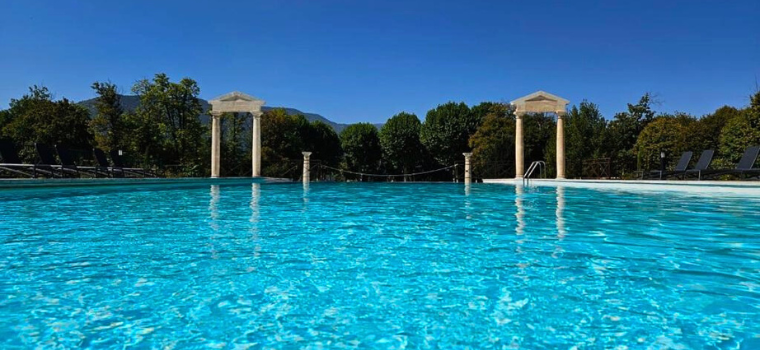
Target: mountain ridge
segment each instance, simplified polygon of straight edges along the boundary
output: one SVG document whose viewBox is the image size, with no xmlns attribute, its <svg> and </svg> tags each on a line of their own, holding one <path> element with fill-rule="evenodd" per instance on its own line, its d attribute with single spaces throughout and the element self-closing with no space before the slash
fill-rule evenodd
<svg viewBox="0 0 760 350">
<path fill-rule="evenodd" d="M 261 111 L 265 112 L 274 109 L 282 108 L 290 115 L 302 115 L 311 122 L 318 120 L 330 125 L 334 129 L 336 133 L 339 133 L 350 124 L 337 123 L 332 121 L 321 115 L 314 113 L 309 113 L 303 112 L 295 108 L 287 107 L 279 107 L 263 106 Z M 139 107 L 140 103 L 139 96 L 135 95 L 119 95 L 121 105 L 125 112 L 133 112 Z M 95 104 L 97 98 L 92 98 L 76 103 L 87 108 L 91 115 L 95 115 L 96 111 Z M 201 116 L 201 120 L 204 124 L 209 122 L 209 117 L 206 112 L 210 109 L 210 105 L 206 99 L 199 98 L 204 112 Z M 382 127 L 382 124 L 372 124 L 379 129 Z"/>
</svg>

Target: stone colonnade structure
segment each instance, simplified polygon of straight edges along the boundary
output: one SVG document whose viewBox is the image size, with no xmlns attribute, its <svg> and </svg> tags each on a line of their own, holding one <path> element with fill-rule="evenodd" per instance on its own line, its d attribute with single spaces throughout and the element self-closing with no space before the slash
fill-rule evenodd
<svg viewBox="0 0 760 350">
<path fill-rule="evenodd" d="M 259 177 L 261 170 L 261 107 L 264 105 L 265 101 L 240 92 L 235 91 L 216 98 L 210 101 L 211 107 L 210 113 L 212 118 L 212 133 L 211 178 L 218 178 L 220 175 L 220 168 L 221 114 L 229 112 L 246 112 L 251 113 L 253 117 L 252 128 L 252 177 Z"/>
<path fill-rule="evenodd" d="M 564 131 L 564 119 L 569 101 L 557 96 L 542 91 L 538 91 L 510 102 L 513 107 L 516 118 L 515 153 L 515 175 L 517 179 L 523 178 L 525 169 L 524 162 L 523 115 L 530 113 L 555 113 L 557 117 L 556 158 L 557 179 L 565 179 L 565 154 Z"/>
<path fill-rule="evenodd" d="M 556 160 L 557 179 L 565 179 L 564 118 L 569 101 L 543 91 L 538 91 L 510 102 L 516 116 L 515 155 L 515 174 L 517 179 L 522 179 L 525 170 L 524 159 L 523 116 L 528 113 L 555 113 L 557 117 Z M 229 112 L 249 112 L 253 115 L 252 130 L 252 177 L 259 177 L 261 173 L 261 109 L 265 101 L 243 93 L 235 91 L 211 100 L 212 133 L 211 178 L 218 178 L 220 174 L 221 114 Z M 466 153 L 465 158 L 465 182 L 468 183 L 472 180 L 469 166 L 471 153 Z M 304 153 L 304 166 L 309 164 L 310 151 L 308 155 Z M 304 170 L 304 181 L 308 177 L 306 173 L 307 166 Z"/>
</svg>

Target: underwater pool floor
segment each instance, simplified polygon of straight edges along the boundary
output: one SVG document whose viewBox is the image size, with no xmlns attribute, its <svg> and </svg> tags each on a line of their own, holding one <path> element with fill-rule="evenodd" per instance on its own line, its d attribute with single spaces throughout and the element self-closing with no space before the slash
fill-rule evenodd
<svg viewBox="0 0 760 350">
<path fill-rule="evenodd" d="M 66 188 L 0 191 L 0 348 L 62 347 L 121 348 L 306 348 L 415 349 L 436 348 L 511 349 L 760 349 L 760 198 L 727 194 L 702 195 L 676 191 L 617 191 L 576 187 L 438 184 L 338 183 L 292 184 L 230 183 L 166 189 L 151 187 Z"/>
</svg>

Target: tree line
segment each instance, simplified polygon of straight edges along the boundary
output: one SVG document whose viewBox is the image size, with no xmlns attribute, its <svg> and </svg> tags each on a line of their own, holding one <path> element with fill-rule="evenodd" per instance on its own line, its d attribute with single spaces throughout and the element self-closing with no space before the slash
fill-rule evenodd
<svg viewBox="0 0 760 350">
<path fill-rule="evenodd" d="M 477 177 L 514 177 L 515 115 L 510 105 L 504 103 L 486 102 L 471 106 L 461 102 L 446 102 L 428 111 L 423 121 L 413 113 L 401 112 L 389 118 L 380 129 L 369 123 L 351 124 L 338 134 L 328 125 L 319 121 L 310 122 L 302 115 L 290 115 L 283 109 L 270 109 L 262 115 L 262 175 L 267 176 L 298 176 L 303 151 L 311 151 L 313 160 L 332 169 L 371 174 L 404 174 L 424 172 L 463 163 L 463 152 L 473 152 L 473 174 Z M 162 170 L 167 176 L 208 176 L 210 171 L 210 124 L 199 98 L 200 89 L 194 80 L 187 78 L 174 82 L 165 74 L 157 74 L 151 79 L 138 80 L 131 88 L 131 92 L 139 97 L 140 104 L 130 112 L 122 104 L 117 86 L 109 82 L 94 82 L 91 87 L 97 96 L 93 115 L 84 107 L 64 98 L 56 100 L 46 87 L 33 86 L 20 98 L 11 100 L 9 108 L 0 112 L 0 136 L 19 144 L 22 160 L 36 162 L 33 143 L 60 144 L 85 151 L 97 147 L 105 150 L 120 149 L 133 165 Z M 658 167 L 661 151 L 672 161 L 684 151 L 717 150 L 716 166 L 730 166 L 738 160 L 747 146 L 760 143 L 760 91 L 751 96 L 749 106 L 744 108 L 725 106 L 700 118 L 683 113 L 657 113 L 653 108 L 652 96 L 648 93 L 608 120 L 601 113 L 595 103 L 584 101 L 569 108 L 565 117 L 566 173 L 569 178 L 587 177 L 585 163 L 592 159 L 610 159 L 612 177 L 633 177 L 636 171 Z M 251 115 L 247 113 L 227 113 L 222 116 L 222 176 L 249 176 L 251 169 Z M 525 161 L 546 160 L 550 177 L 554 173 L 556 120 L 553 115 L 538 113 L 524 116 Z M 417 180 L 448 180 L 462 175 L 460 167 L 413 178 Z M 368 179 L 333 170 L 332 179 Z"/>
</svg>

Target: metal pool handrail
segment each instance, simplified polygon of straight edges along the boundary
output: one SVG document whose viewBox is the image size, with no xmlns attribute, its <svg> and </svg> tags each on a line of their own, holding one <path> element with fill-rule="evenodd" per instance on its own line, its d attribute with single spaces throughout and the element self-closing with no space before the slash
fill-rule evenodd
<svg viewBox="0 0 760 350">
<path fill-rule="evenodd" d="M 523 180 L 524 185 L 528 179 L 532 176 L 536 169 L 537 167 L 539 170 L 539 174 L 541 178 L 545 178 L 546 176 L 546 171 L 545 169 L 546 165 L 544 161 L 536 161 L 532 162 L 527 170 L 524 175 Z"/>
</svg>

